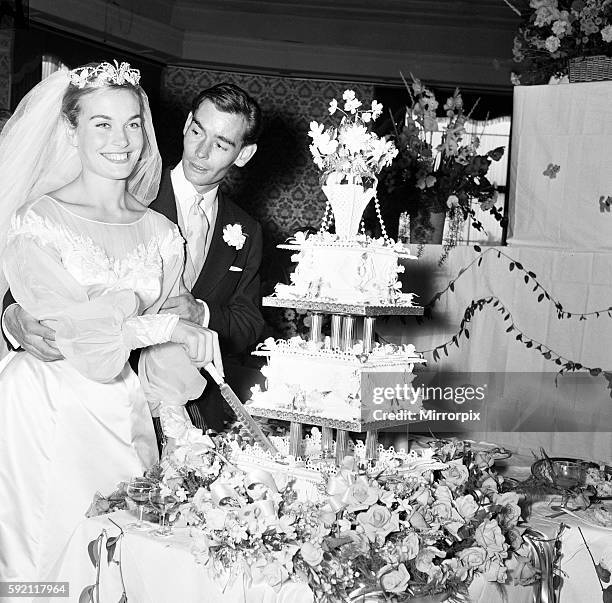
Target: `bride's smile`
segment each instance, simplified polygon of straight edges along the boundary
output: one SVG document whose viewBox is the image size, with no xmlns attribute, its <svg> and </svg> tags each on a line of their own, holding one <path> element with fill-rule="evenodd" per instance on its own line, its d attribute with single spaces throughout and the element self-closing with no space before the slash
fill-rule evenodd
<svg viewBox="0 0 612 603">
<path fill-rule="evenodd" d="M 77 125 L 69 127 L 69 135 L 77 149 L 85 172 L 90 172 L 103 178 L 115 180 L 127 178 L 133 170 L 140 156 L 143 146 L 143 137 L 141 111 L 137 95 L 131 90 L 111 88 L 106 88 L 89 93 L 81 99 Z"/>
</svg>

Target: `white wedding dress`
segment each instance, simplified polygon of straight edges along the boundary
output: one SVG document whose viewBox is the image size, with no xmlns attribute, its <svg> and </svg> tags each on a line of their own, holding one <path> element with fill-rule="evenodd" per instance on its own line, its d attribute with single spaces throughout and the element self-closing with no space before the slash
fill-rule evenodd
<svg viewBox="0 0 612 603">
<path fill-rule="evenodd" d="M 56 329 L 56 342 L 66 360 L 45 363 L 24 352 L 15 353 L 0 374 L 0 580 L 42 581 L 53 568 L 76 525 L 83 519 L 96 491 L 111 493 L 119 482 L 137 476 L 157 460 L 157 447 L 147 400 L 183 403 L 201 386 L 201 377 L 180 346 L 168 342 L 178 317 L 155 313 L 168 296 L 177 294 L 183 266 L 184 243 L 175 225 L 150 209 L 136 223 L 110 224 L 81 218 L 47 195 L 21 209 L 11 225 L 4 261 L 5 273 L 15 299 L 31 314 Z M 140 357 L 145 390 L 127 362 L 131 349 L 153 345 Z"/>
</svg>

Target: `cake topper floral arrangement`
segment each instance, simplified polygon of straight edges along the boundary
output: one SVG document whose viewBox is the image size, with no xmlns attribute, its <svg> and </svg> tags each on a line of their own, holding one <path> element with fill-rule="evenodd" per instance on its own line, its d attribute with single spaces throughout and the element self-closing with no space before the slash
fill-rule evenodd
<svg viewBox="0 0 612 603">
<path fill-rule="evenodd" d="M 333 98 L 328 109 L 331 116 L 339 112 L 342 116 L 339 126 L 326 128 L 324 124 L 312 120 L 309 133 L 312 143 L 309 147 L 316 165 L 322 171 L 321 184 L 345 181 L 359 184 L 368 178 L 374 179 L 383 167 L 388 165 L 397 154 L 397 150 L 393 142 L 385 137 L 381 138 L 371 131 L 372 124 L 382 114 L 383 105 L 374 99 L 368 109 L 359 109 L 364 105 L 357 99 L 354 90 L 346 90 L 343 94 L 343 105 Z"/>
<path fill-rule="evenodd" d="M 518 2 L 506 2 L 524 19 L 514 39 L 513 53 L 514 61 L 523 64 L 522 75 L 515 73 L 512 77 L 513 83 L 547 83 L 550 77 L 565 75 L 568 71 L 568 59 L 597 55 L 612 55 L 612 0 L 530 0 L 527 6 L 518 8 Z"/>
</svg>

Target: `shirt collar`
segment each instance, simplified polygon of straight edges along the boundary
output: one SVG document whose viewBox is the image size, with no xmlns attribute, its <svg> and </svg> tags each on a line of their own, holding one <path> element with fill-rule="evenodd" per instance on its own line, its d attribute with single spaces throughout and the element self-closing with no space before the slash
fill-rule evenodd
<svg viewBox="0 0 612 603">
<path fill-rule="evenodd" d="M 193 185 L 186 178 L 182 166 L 182 161 L 175 168 L 171 170 L 171 180 L 174 193 L 181 207 L 190 206 L 193 202 L 195 195 L 199 194 Z M 217 197 L 218 185 L 203 195 L 200 205 L 205 210 L 212 207 Z"/>
</svg>

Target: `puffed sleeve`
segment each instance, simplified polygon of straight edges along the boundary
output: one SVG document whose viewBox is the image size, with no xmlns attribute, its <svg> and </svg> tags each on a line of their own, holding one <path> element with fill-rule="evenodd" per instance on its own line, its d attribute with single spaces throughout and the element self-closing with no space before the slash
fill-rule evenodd
<svg viewBox="0 0 612 603">
<path fill-rule="evenodd" d="M 3 268 L 15 300 L 29 313 L 56 330 L 56 345 L 69 363 L 85 376 L 94 380 L 104 382 L 112 381 L 123 369 L 132 349 L 169 341 L 178 319 L 175 315 L 163 314 L 152 316 L 139 316 L 141 302 L 135 292 L 129 289 L 113 290 L 95 294 L 77 281 L 63 265 L 56 239 L 64 235 L 60 228 L 30 211 L 14 218 L 8 234 L 7 245 L 3 259 Z"/>
<path fill-rule="evenodd" d="M 200 397 L 206 385 L 206 380 L 191 360 L 183 347 L 179 344 L 169 342 L 150 346 L 141 352 L 139 361 L 138 372 L 152 415 L 161 417 L 164 433 L 170 437 L 178 437 L 178 426 L 181 433 L 192 425 L 184 409 L 186 402 Z M 146 311 L 154 314 L 168 298 L 183 293 L 182 276 L 184 265 L 184 241 L 174 225 L 172 232 L 163 238 L 160 244 L 160 252 L 163 264 L 163 273 L 162 294 L 155 304 Z"/>
</svg>

